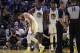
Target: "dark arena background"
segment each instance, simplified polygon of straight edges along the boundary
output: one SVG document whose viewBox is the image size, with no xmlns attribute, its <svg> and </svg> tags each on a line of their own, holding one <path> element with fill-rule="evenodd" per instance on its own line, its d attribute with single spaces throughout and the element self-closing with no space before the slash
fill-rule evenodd
<svg viewBox="0 0 80 53">
<path fill-rule="evenodd" d="M 80 0 L 0 0 L 0 53 L 80 53 Z M 33 36 L 32 35 L 34 36 L 33 32 L 32 31 L 31 35 L 29 34 L 29 23 L 24 19 L 25 17 L 24 15 L 22 16 L 21 17 L 22 13 L 26 13 L 26 12 L 31 14 L 38 24 L 39 29 L 38 30 L 34 38 L 36 38 L 40 44 L 44 46 L 43 48 L 39 47 L 38 44 L 35 44 L 35 40 L 33 39 L 29 45 L 28 44 L 27 36 Z M 34 28 L 36 28 L 36 26 L 34 23 Z M 30 45 L 30 51 L 28 48 Z M 27 16 L 26 17 L 27 19 Z M 40 52 L 41 51 L 43 52 Z"/>
</svg>

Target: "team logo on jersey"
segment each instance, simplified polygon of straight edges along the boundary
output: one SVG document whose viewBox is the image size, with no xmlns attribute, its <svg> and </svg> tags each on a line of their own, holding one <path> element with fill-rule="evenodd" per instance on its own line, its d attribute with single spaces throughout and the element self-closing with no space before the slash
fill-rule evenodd
<svg viewBox="0 0 80 53">
<path fill-rule="evenodd" d="M 37 15 L 37 17 L 41 18 L 42 17 L 42 13 L 38 12 Z"/>
<path fill-rule="evenodd" d="M 56 15 L 55 14 L 51 14 L 51 18 L 54 19 L 56 19 Z"/>
</svg>

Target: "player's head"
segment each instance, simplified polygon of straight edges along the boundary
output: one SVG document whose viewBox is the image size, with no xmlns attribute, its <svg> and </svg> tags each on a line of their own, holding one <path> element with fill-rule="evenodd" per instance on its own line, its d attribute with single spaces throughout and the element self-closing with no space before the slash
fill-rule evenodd
<svg viewBox="0 0 80 53">
<path fill-rule="evenodd" d="M 20 22 L 24 22 L 25 20 L 24 16 L 23 15 L 19 15 L 18 18 L 18 19 Z"/>
<path fill-rule="evenodd" d="M 43 0 L 36 0 L 35 3 L 35 7 L 40 8 L 41 8 Z"/>
<path fill-rule="evenodd" d="M 16 16 L 19 20 L 19 16 L 23 13 L 21 12 L 16 12 Z"/>
<path fill-rule="evenodd" d="M 54 2 L 50 2 L 51 9 L 52 8 L 56 8 L 56 3 Z"/>
<path fill-rule="evenodd" d="M 60 5 L 61 10 L 62 9 L 65 9 L 64 1 L 63 3 L 61 0 Z"/>
<path fill-rule="evenodd" d="M 25 22 L 27 26 L 30 26 L 30 22 L 32 21 L 30 21 L 27 11 L 26 13 L 24 12 L 19 14 L 18 15 L 18 19 L 21 23 L 24 22 Z"/>
</svg>

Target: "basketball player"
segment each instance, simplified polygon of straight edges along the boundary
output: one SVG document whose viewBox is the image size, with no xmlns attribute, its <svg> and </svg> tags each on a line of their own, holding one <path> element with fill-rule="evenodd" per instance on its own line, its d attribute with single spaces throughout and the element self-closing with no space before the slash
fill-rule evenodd
<svg viewBox="0 0 80 53">
<path fill-rule="evenodd" d="M 35 10 L 33 14 L 33 15 L 35 18 L 38 24 L 38 32 L 42 33 L 43 31 L 43 11 L 41 5 L 42 4 L 36 4 Z"/>
<path fill-rule="evenodd" d="M 58 9 L 56 8 L 56 4 L 53 2 L 51 2 L 51 6 L 50 10 L 49 17 L 50 22 L 49 27 L 50 39 L 51 46 L 49 47 L 51 47 L 51 51 L 55 50 L 54 49 L 53 46 L 53 38 L 55 38 L 55 41 L 54 42 L 57 42 L 57 38 L 56 31 L 56 23 L 58 16 Z"/>
<path fill-rule="evenodd" d="M 47 29 L 48 29 L 48 23 L 47 22 L 48 22 L 47 17 L 44 17 L 46 13 L 47 14 L 47 10 L 45 10 L 46 12 L 45 13 L 43 12 L 44 10 L 43 10 L 41 5 L 42 5 L 42 2 L 39 2 L 35 4 L 35 7 L 33 9 L 30 10 L 36 20 L 38 24 L 38 33 L 37 33 L 37 37 L 40 43 L 42 43 L 45 46 L 45 49 L 47 49 L 49 45 L 49 43 L 50 41 L 49 41 L 48 30 Z M 46 18 L 46 20 L 45 19 Z M 46 21 L 47 21 L 47 22 Z M 46 22 L 46 23 L 45 22 Z M 45 34 L 46 33 L 46 34 Z M 47 43 L 46 43 L 47 42 Z"/>
<path fill-rule="evenodd" d="M 28 47 L 26 51 L 24 52 L 26 53 L 30 53 L 30 47 L 31 41 L 32 41 L 39 45 L 40 53 L 42 53 L 44 49 L 44 45 L 43 47 L 42 44 L 40 44 L 36 38 L 35 39 L 36 34 L 38 31 L 38 24 L 34 17 L 30 14 L 25 12 L 26 13 L 21 14 L 18 18 L 20 19 L 24 17 L 26 22 L 30 23 L 29 24 L 29 28 L 27 38 Z"/>
<path fill-rule="evenodd" d="M 44 34 L 43 29 L 44 31 L 43 27 L 44 29 L 43 24 L 44 26 L 43 22 L 44 22 L 43 18 L 44 20 L 43 15 L 43 10 L 41 4 L 42 6 L 42 2 L 37 2 L 36 4 L 35 2 L 35 7 L 29 10 L 30 14 L 31 12 L 32 14 L 36 20 L 38 24 L 38 30 L 36 38 L 40 41 L 39 42 L 43 44 L 44 46 L 43 41 L 44 36 L 46 38 L 49 38 Z M 45 26 L 45 28 L 46 28 L 46 27 Z"/>
<path fill-rule="evenodd" d="M 42 5 L 41 7 L 42 3 L 40 2 L 36 2 L 35 5 L 35 7 L 29 10 L 30 14 L 31 12 L 32 14 L 36 20 L 38 24 L 38 32 L 41 33 L 43 32 L 43 14 Z"/>
<path fill-rule="evenodd" d="M 31 9 L 27 12 L 31 13 L 32 13 L 32 14 L 36 20 L 38 24 L 38 32 L 42 33 L 43 31 L 43 11 L 42 6 L 42 2 L 38 1 L 35 3 L 35 4 L 34 8 Z"/>
</svg>

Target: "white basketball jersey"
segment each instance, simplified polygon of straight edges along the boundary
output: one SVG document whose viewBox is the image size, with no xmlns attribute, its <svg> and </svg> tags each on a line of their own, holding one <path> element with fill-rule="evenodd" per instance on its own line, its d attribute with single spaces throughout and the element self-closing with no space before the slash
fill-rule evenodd
<svg viewBox="0 0 80 53">
<path fill-rule="evenodd" d="M 51 24 L 56 24 L 56 22 L 58 19 L 58 9 L 56 8 L 57 9 L 53 11 L 50 7 L 50 11 L 49 18 Z"/>
<path fill-rule="evenodd" d="M 39 10 L 38 11 L 35 7 L 35 11 L 33 15 L 35 18 L 38 24 L 38 32 L 43 32 L 43 12 L 42 8 Z"/>
</svg>

